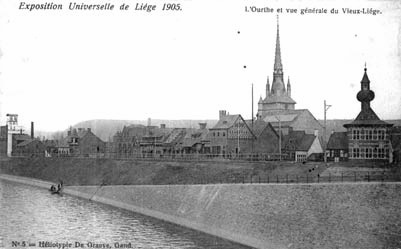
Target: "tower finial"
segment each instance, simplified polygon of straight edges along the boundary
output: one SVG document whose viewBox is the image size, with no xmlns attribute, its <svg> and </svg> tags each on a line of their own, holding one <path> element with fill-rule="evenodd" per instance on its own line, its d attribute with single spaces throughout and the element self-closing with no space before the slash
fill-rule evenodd
<svg viewBox="0 0 401 249">
<path fill-rule="evenodd" d="M 365 60 L 365 65 L 364 70 L 366 73 L 367 69 L 367 64 Z"/>
</svg>

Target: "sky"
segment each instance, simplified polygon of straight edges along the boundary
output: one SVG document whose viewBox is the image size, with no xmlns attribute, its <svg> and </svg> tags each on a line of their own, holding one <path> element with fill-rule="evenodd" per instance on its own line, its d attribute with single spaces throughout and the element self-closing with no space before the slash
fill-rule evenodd
<svg viewBox="0 0 401 249">
<path fill-rule="evenodd" d="M 356 99 L 366 62 L 372 89 L 376 96 L 371 105 L 381 119 L 401 119 L 401 4 L 397 1 L 325 1 L 191 0 L 175 0 L 170 2 L 181 5 L 182 10 L 174 12 L 161 11 L 163 1 L 143 1 L 157 6 L 156 12 L 134 11 L 136 1 L 110 0 L 117 7 L 112 11 L 88 11 L 68 10 L 68 0 L 34 1 L 24 0 L 27 4 L 52 2 L 63 4 L 63 10 L 40 10 L 32 11 L 19 9 L 22 0 L 0 0 L 0 123 L 4 125 L 6 112 L 19 114 L 19 123 L 29 129 L 30 122 L 34 121 L 37 130 L 48 131 L 63 130 L 80 121 L 94 119 L 143 120 L 150 119 L 218 119 L 218 110 L 226 110 L 231 114 L 241 114 L 247 119 L 251 118 L 252 96 L 252 83 L 254 88 L 254 114 L 256 115 L 259 97 L 265 98 L 265 86 L 268 75 L 272 79 L 278 14 L 279 18 L 282 60 L 285 81 L 290 78 L 293 98 L 297 109 L 309 109 L 317 119 L 323 119 L 323 103 L 325 99 L 331 106 L 327 113 L 327 119 L 354 119 L 360 111 L 360 104 Z M 371 8 L 380 10 L 382 14 L 343 14 L 341 8 Z M 300 14 L 299 9 L 326 8 L 329 12 L 333 7 L 339 10 L 339 14 Z M 274 13 L 245 12 L 245 7 L 274 8 Z M 99 4 L 108 2 L 97 0 L 81 0 L 76 3 Z M 126 11 L 117 10 L 122 3 L 130 4 L 130 9 Z M 285 13 L 287 8 L 298 9 L 298 13 Z M 284 13 L 278 13 L 276 8 L 282 8 Z"/>
</svg>

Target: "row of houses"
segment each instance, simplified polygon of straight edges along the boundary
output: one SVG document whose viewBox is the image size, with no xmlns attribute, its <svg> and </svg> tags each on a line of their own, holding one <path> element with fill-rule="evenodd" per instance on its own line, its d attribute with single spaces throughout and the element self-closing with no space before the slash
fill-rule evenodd
<svg viewBox="0 0 401 249">
<path fill-rule="evenodd" d="M 114 135 L 112 141 L 104 142 L 92 132 L 90 128 L 70 128 L 67 132 L 65 137 L 57 140 L 42 140 L 33 137 L 33 131 L 30 137 L 21 130 L 11 135 L 11 156 L 18 157 L 81 157 L 125 159 L 134 158 L 164 158 L 211 159 L 215 158 L 222 159 L 285 160 L 304 161 L 312 155 L 317 155 L 323 153 L 320 141 L 317 135 L 308 134 L 303 131 L 278 131 L 271 124 L 260 119 L 256 120 L 246 120 L 240 115 L 231 115 L 224 111 L 220 111 L 218 123 L 209 129 L 206 123 L 200 123 L 198 128 L 170 128 L 163 124 L 159 126 L 130 125 L 125 127 Z M 1 127 L 0 140 L 7 144 L 8 125 Z M 7 146 L 0 146 L 6 154 Z"/>
<path fill-rule="evenodd" d="M 302 161 L 313 155 L 322 154 L 323 150 L 318 136 L 313 134 L 308 134 L 304 131 L 289 131 L 284 135 L 282 131 L 277 131 L 271 124 L 260 119 L 254 120 L 246 120 L 239 114 L 231 115 L 224 111 L 220 111 L 218 123 L 209 129 L 206 123 L 200 123 L 198 129 L 190 128 L 168 128 L 163 124 L 159 127 L 155 126 L 133 125 L 124 127 L 121 131 L 116 133 L 110 145 L 109 155 L 118 158 L 197 158 L 214 158 L 237 159 L 268 160 L 277 160 L 282 159 Z"/>
</svg>

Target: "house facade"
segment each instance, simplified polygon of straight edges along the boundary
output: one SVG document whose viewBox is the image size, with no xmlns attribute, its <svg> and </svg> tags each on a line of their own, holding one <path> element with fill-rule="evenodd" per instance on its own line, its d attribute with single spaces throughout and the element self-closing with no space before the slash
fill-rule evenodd
<svg viewBox="0 0 401 249">
<path fill-rule="evenodd" d="M 219 120 L 215 126 L 209 130 L 210 150 L 211 156 L 218 157 L 226 157 L 231 158 L 250 153 L 255 136 L 246 122 L 240 114 L 234 115 L 230 115 L 224 110 L 219 111 Z"/>
<path fill-rule="evenodd" d="M 326 148 L 326 157 L 328 161 L 332 161 L 336 162 L 349 160 L 348 159 L 348 136 L 347 132 L 333 132 L 330 136 Z"/>
<path fill-rule="evenodd" d="M 349 160 L 378 160 L 382 161 L 385 160 L 390 161 L 390 129 L 393 125 L 380 120 L 379 118 L 370 106 L 370 102 L 374 99 L 375 95 L 373 91 L 370 88 L 370 81 L 367 74 L 367 70 L 365 66 L 363 78 L 361 82 L 361 89 L 357 95 L 357 100 L 361 102 L 361 111 L 353 122 L 343 126 L 347 129 Z"/>
<path fill-rule="evenodd" d="M 319 159 L 323 153 L 323 149 L 320 141 L 317 135 L 304 133 L 306 131 L 290 131 L 289 134 L 283 137 L 282 146 L 282 150 L 283 158 L 287 160 L 301 162 L 312 159 L 311 156 L 315 160 Z"/>
</svg>

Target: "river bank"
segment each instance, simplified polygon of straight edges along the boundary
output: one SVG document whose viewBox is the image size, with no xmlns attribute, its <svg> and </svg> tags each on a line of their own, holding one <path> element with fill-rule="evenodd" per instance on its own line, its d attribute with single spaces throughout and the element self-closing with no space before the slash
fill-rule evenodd
<svg viewBox="0 0 401 249">
<path fill-rule="evenodd" d="M 399 209 L 401 202 L 401 183 L 353 183 L 333 184 L 260 184 L 256 185 L 246 184 L 180 185 L 156 186 L 70 186 L 65 188 L 65 193 L 115 206 L 171 222 L 257 248 L 396 248 L 400 247 L 401 221 L 401 213 Z M 48 188 L 49 183 L 20 177 L 6 176 L 31 184 Z"/>
<path fill-rule="evenodd" d="M 0 173 L 29 177 L 49 181 L 58 182 L 61 178 L 65 184 L 73 186 L 82 185 L 155 185 L 222 183 L 247 182 L 265 180 L 269 177 L 278 175 L 284 177 L 287 175 L 297 175 L 304 176 L 308 174 L 309 178 L 315 177 L 325 169 L 324 163 L 309 163 L 305 164 L 292 162 L 264 162 L 218 161 L 182 161 L 119 160 L 112 159 L 72 158 L 11 158 L 8 160 L 0 161 Z M 309 172 L 313 167 L 313 171 Z"/>
</svg>

